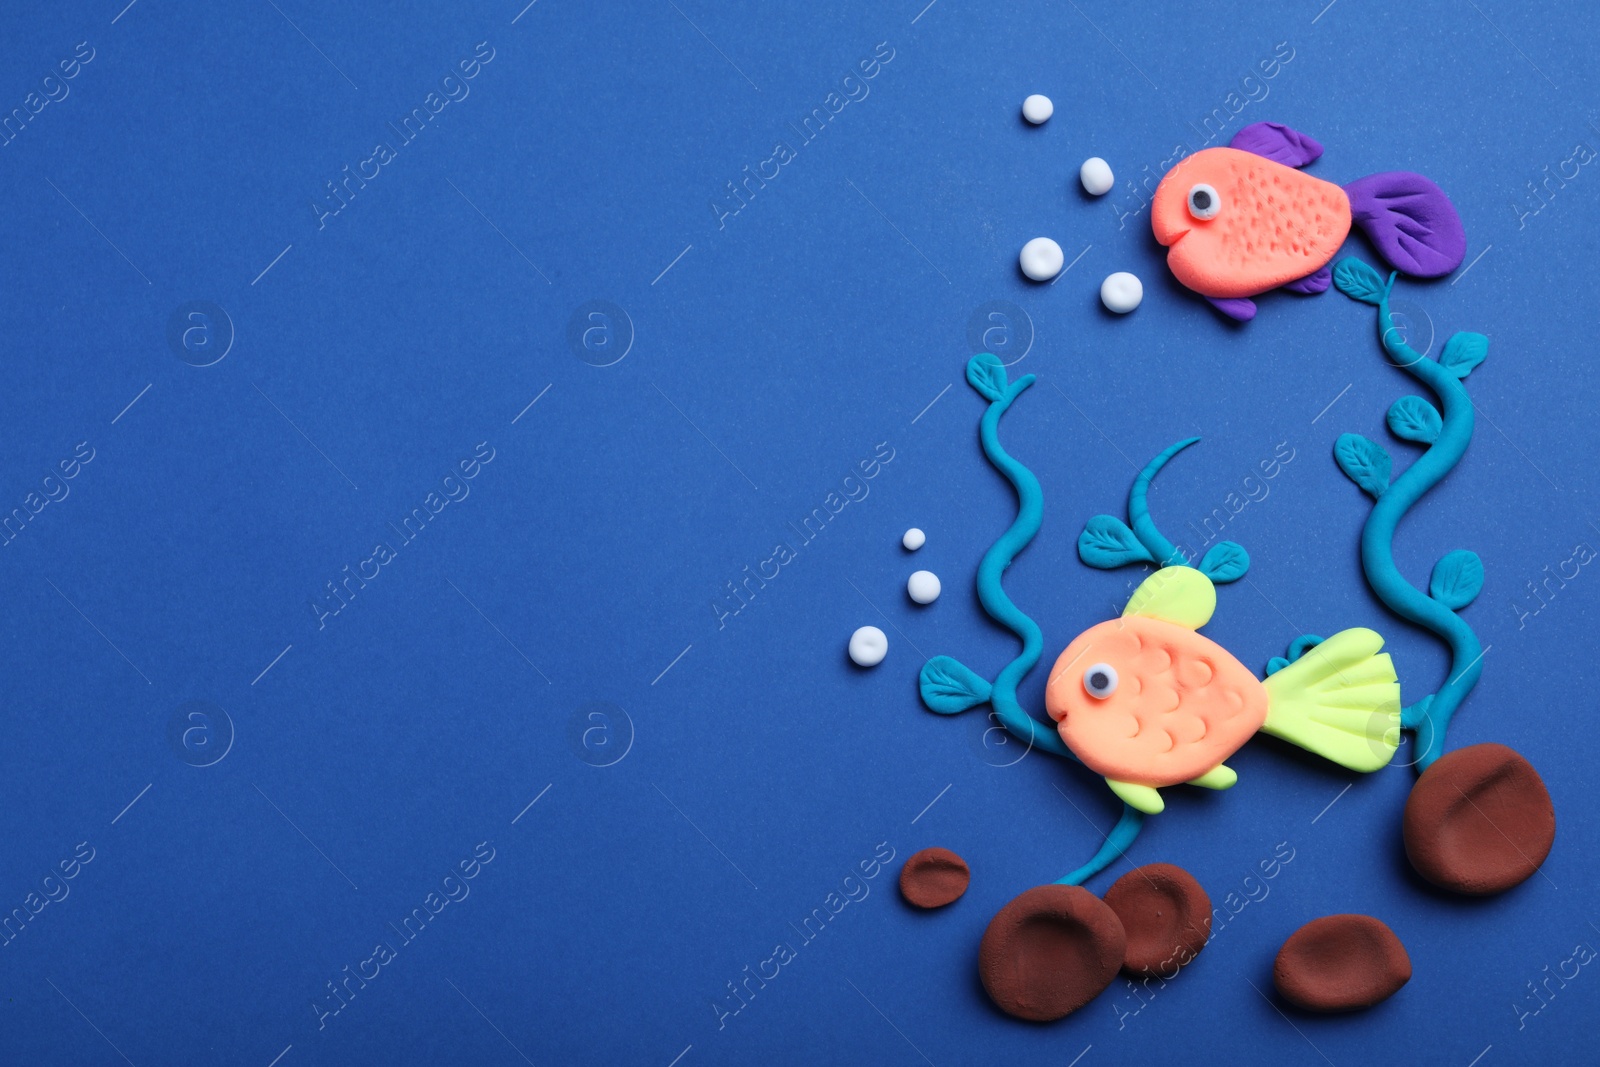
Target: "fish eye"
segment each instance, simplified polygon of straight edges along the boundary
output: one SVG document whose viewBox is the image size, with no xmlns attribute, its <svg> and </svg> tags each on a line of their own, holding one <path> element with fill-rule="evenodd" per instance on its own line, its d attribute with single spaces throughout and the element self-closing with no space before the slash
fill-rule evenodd
<svg viewBox="0 0 1600 1067">
<path fill-rule="evenodd" d="M 1089 695 L 1097 699 L 1106 699 L 1116 690 L 1118 683 L 1118 675 L 1113 667 L 1105 663 L 1097 663 L 1090 666 L 1084 673 L 1084 686 Z"/>
<path fill-rule="evenodd" d="M 1201 183 L 1192 186 L 1188 193 L 1187 202 L 1189 212 L 1195 219 L 1206 220 L 1214 218 L 1221 209 L 1220 197 L 1215 188 L 1208 184 Z"/>
</svg>

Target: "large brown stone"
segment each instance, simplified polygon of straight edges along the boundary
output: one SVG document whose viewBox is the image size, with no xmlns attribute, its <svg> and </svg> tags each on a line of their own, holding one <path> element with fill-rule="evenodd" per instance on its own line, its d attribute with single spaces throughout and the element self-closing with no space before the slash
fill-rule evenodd
<svg viewBox="0 0 1600 1067">
<path fill-rule="evenodd" d="M 1115 913 L 1100 899 L 1082 887 L 1051 884 L 1028 889 L 1004 906 L 991 921 L 981 941 L 979 967 L 983 985 L 994 1003 L 1009 1015 L 1026 1020 L 1049 1021 L 1064 1017 L 1095 998 L 1115 977 L 1125 956 L 1125 933 Z"/>
<path fill-rule="evenodd" d="M 1410 863 L 1423 878 L 1443 888 L 1470 895 L 1498 894 L 1519 884 L 1536 872 L 1550 851 L 1555 836 L 1555 815 L 1549 794 L 1536 770 L 1522 756 L 1504 745 L 1488 743 L 1461 748 L 1439 758 L 1421 776 L 1410 793 L 1403 815 L 1404 844 Z"/>
<path fill-rule="evenodd" d="M 1171 978 L 1200 952 L 1208 941 L 1213 915 L 1209 898 L 1192 874 L 1173 864 L 1157 863 L 1137 868 L 1121 876 L 1105 894 L 1104 901 L 1115 912 L 1125 931 L 1126 945 L 1123 969 L 1134 976 Z"/>
</svg>

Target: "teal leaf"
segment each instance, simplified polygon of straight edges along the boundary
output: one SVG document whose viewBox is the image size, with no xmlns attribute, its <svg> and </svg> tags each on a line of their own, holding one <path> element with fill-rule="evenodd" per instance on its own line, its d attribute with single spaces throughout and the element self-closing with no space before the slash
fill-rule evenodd
<svg viewBox="0 0 1600 1067">
<path fill-rule="evenodd" d="M 1345 474 L 1361 488 L 1376 499 L 1388 488 L 1392 461 L 1382 446 L 1360 435 L 1345 433 L 1338 438 L 1334 449 L 1336 461 Z"/>
<path fill-rule="evenodd" d="M 1454 611 L 1465 607 L 1471 603 L 1483 588 L 1485 578 L 1482 562 L 1475 552 L 1467 550 L 1454 550 L 1442 557 L 1434 566 L 1429 585 L 1429 596 Z"/>
<path fill-rule="evenodd" d="M 1213 546 L 1203 557 L 1198 569 L 1215 583 L 1222 584 L 1235 581 L 1244 576 L 1248 569 L 1250 561 L 1248 553 L 1241 545 L 1231 541 L 1223 541 Z"/>
<path fill-rule="evenodd" d="M 969 382 L 978 392 L 992 402 L 1000 400 L 1006 392 L 1008 385 L 1006 370 L 998 357 L 989 353 L 981 353 L 972 357 L 967 364 L 966 374 Z"/>
<path fill-rule="evenodd" d="M 1374 305 L 1380 304 L 1385 292 L 1385 285 L 1382 276 L 1373 268 L 1358 258 L 1352 256 L 1340 260 L 1333 272 L 1334 284 L 1344 293 L 1354 299 Z"/>
<path fill-rule="evenodd" d="M 1092 517 L 1086 524 L 1078 539 L 1079 554 L 1084 563 L 1102 569 L 1111 569 L 1135 562 L 1155 562 L 1154 557 L 1139 541 L 1131 529 L 1120 520 L 1112 516 L 1103 514 Z"/>
<path fill-rule="evenodd" d="M 1390 429 L 1397 437 L 1420 444 L 1430 444 L 1437 440 L 1442 428 L 1442 418 L 1437 409 L 1429 402 L 1419 396 L 1407 396 L 1399 399 L 1390 407 L 1387 418 Z"/>
<path fill-rule="evenodd" d="M 1269 677 L 1290 664 L 1289 660 L 1283 657 L 1272 657 L 1269 661 L 1266 669 L 1266 673 Z"/>
<path fill-rule="evenodd" d="M 1440 356 L 1440 363 L 1459 379 L 1463 379 L 1487 357 L 1488 339 L 1483 335 L 1470 332 L 1459 332 L 1452 335 L 1445 344 Z"/>
<path fill-rule="evenodd" d="M 930 710 L 942 714 L 955 714 L 987 702 L 992 688 L 990 683 L 956 660 L 947 656 L 935 656 L 924 665 L 920 673 L 920 690 L 923 702 Z"/>
<path fill-rule="evenodd" d="M 1402 709 L 1401 716 L 1401 726 L 1410 729 L 1416 729 L 1428 715 L 1434 696 L 1430 695 Z"/>
</svg>

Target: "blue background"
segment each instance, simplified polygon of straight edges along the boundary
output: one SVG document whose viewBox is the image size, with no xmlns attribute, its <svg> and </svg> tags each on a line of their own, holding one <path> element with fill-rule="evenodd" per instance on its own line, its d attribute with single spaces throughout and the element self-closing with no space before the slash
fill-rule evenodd
<svg viewBox="0 0 1600 1067">
<path fill-rule="evenodd" d="M 1596 15 L 1556 0 L 1195 4 L 897 2 L 344 5 L 99 0 L 0 15 L 0 111 L 10 113 L 84 40 L 94 56 L 0 151 L 5 220 L 0 323 L 0 509 L 17 508 L 82 441 L 95 457 L 3 547 L 0 912 L 21 907 L 84 841 L 94 858 L 0 949 L 0 1043 L 15 1064 L 932 1062 L 1119 1063 L 1181 1051 L 1196 1062 L 1572 1062 L 1591 1054 L 1600 978 L 1586 967 L 1542 1006 L 1528 993 L 1582 943 L 1597 947 L 1593 662 L 1600 582 L 1587 567 L 1540 603 L 1525 588 L 1599 538 L 1593 264 L 1600 188 L 1592 163 L 1531 192 L 1597 133 Z M 1328 146 L 1311 173 L 1341 183 L 1386 168 L 1427 172 L 1465 217 L 1470 269 L 1398 292 L 1417 344 L 1469 328 L 1492 338 L 1491 357 L 1468 382 L 1481 417 L 1469 457 L 1402 527 L 1397 558 L 1415 582 L 1449 548 L 1480 552 L 1489 585 L 1466 616 L 1491 651 L 1450 743 L 1506 742 L 1538 766 L 1559 810 L 1558 841 L 1541 873 L 1503 897 L 1467 901 L 1430 890 L 1409 872 L 1398 838 L 1408 767 L 1359 779 L 1268 739 L 1246 746 L 1231 793 L 1180 790 L 1131 855 L 1188 867 L 1221 905 L 1253 895 L 1190 968 L 1146 1003 L 1121 981 L 1073 1018 L 1039 1027 L 1001 1016 L 977 985 L 977 939 L 1003 902 L 1084 862 L 1118 811 L 1106 789 L 1070 765 L 990 744 L 982 717 L 935 718 L 914 695 L 922 655 L 949 652 L 991 676 L 1015 651 L 971 593 L 977 559 L 1011 519 L 1015 502 L 975 442 L 982 402 L 961 380 L 973 315 L 993 300 L 1014 305 L 985 342 L 1042 379 L 1006 419 L 1004 439 L 1044 482 L 1047 524 L 1008 581 L 1055 651 L 1119 607 L 1138 574 L 1084 568 L 1073 544 L 1086 517 L 1120 510 L 1135 466 L 1180 436 L 1203 434 L 1151 494 L 1157 519 L 1179 540 L 1281 448 L 1294 456 L 1225 530 L 1253 553 L 1250 582 L 1225 587 L 1210 635 L 1257 668 L 1300 633 L 1372 625 L 1388 635 L 1408 693 L 1431 691 L 1447 666 L 1438 641 L 1388 616 L 1363 584 L 1354 549 L 1367 502 L 1330 461 L 1340 431 L 1383 439 L 1386 406 L 1415 387 L 1377 353 L 1371 310 L 1340 297 L 1267 296 L 1255 323 L 1235 328 L 1171 282 L 1132 188 L 1220 106 L 1229 125 L 1283 120 Z M 1400 994 L 1366 1014 L 1323 1019 L 1276 1007 L 1269 970 L 1282 939 L 1312 917 L 1351 910 L 1381 916 L 1408 945 L 1416 975 Z M 309 601 L 371 552 L 482 441 L 495 458 L 344 607 L 320 620 Z M 494 58 L 335 216 L 311 207 L 481 42 Z M 893 460 L 735 616 L 710 606 L 883 443 Z M 328 991 L 485 840 L 494 858 L 335 1015 Z M 901 860 L 936 844 L 971 861 L 971 890 L 948 910 L 913 914 L 893 888 Z M 810 944 L 791 929 L 882 844 L 896 856 Z M 810 144 L 791 130 L 880 45 L 892 57 Z M 1053 286 L 1022 280 L 1016 251 L 1041 234 L 1081 259 Z M 781 139 L 795 155 L 736 215 L 710 207 Z M 735 1015 L 712 1006 L 783 940 L 798 954 Z M 1144 305 L 1125 318 L 1099 308 L 1098 281 L 1115 269 L 1144 279 Z M 886 663 L 858 672 L 842 653 L 851 630 L 871 622 L 889 632 Z M 1081 194 L 1075 171 L 1089 154 L 1110 160 L 1120 186 L 1102 201 Z M 168 343 L 169 320 L 196 299 L 216 303 L 186 348 Z M 902 590 L 919 566 L 944 578 L 944 597 L 918 609 Z M 1055 99 L 1050 123 L 1028 128 L 1017 111 L 1033 91 Z M 1293 55 L 1269 79 L 1243 80 L 1274 53 Z M 898 546 L 913 524 L 929 533 L 915 557 Z M 1022 692 L 1041 707 L 1043 669 Z"/>
</svg>

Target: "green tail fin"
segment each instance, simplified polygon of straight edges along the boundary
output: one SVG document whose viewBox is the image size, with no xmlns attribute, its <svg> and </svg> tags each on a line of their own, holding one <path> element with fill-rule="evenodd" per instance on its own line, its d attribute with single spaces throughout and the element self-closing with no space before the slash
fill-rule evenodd
<svg viewBox="0 0 1600 1067">
<path fill-rule="evenodd" d="M 1400 692 L 1390 655 L 1380 652 L 1384 640 L 1373 630 L 1357 628 L 1335 634 L 1265 680 L 1270 707 L 1262 730 L 1355 771 L 1370 772 L 1387 765 L 1398 746 L 1400 735 Z"/>
</svg>

